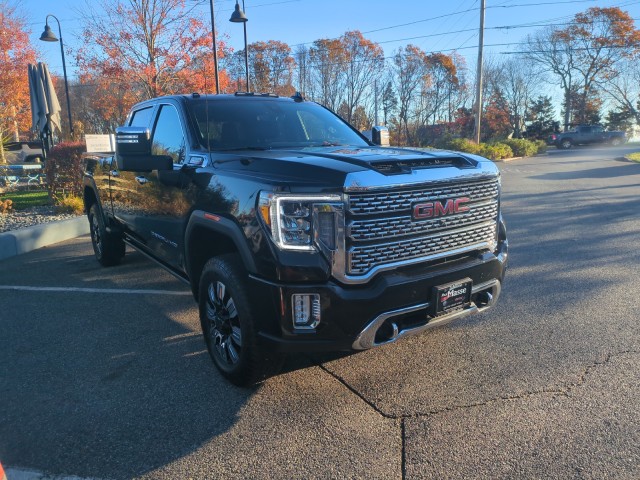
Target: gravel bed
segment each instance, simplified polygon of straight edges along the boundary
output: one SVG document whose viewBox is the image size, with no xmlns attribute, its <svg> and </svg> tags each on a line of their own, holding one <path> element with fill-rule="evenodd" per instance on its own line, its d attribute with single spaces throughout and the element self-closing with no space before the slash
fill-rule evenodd
<svg viewBox="0 0 640 480">
<path fill-rule="evenodd" d="M 56 221 L 70 219 L 78 216 L 74 214 L 62 213 L 58 213 L 55 207 L 51 206 L 41 206 L 19 211 L 14 211 L 8 214 L 0 214 L 0 233 L 24 228 L 35 225 Z"/>
</svg>

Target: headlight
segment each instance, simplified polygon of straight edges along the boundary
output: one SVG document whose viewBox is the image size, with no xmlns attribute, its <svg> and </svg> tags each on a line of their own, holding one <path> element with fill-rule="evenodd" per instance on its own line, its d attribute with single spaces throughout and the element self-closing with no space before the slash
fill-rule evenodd
<svg viewBox="0 0 640 480">
<path fill-rule="evenodd" d="M 335 249 L 336 241 L 336 217 L 332 205 L 343 202 L 339 195 L 304 195 L 278 194 L 267 192 L 260 192 L 258 204 L 258 209 L 265 224 L 270 228 L 273 240 L 280 249 L 287 250 L 310 251 L 316 250 L 316 246 L 320 241 L 327 248 L 331 250 Z"/>
</svg>

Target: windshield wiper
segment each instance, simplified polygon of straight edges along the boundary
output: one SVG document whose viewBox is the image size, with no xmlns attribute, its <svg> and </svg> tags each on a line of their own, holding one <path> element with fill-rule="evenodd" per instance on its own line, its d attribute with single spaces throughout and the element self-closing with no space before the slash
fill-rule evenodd
<svg viewBox="0 0 640 480">
<path fill-rule="evenodd" d="M 234 151 L 241 151 L 245 150 L 254 151 L 263 151 L 272 149 L 269 147 L 245 146 L 242 146 L 244 147 L 240 147 L 226 148 L 216 149 L 215 151 L 227 152 Z"/>
<path fill-rule="evenodd" d="M 317 144 L 310 144 L 306 146 L 308 147 L 327 147 L 342 146 L 346 146 L 343 144 L 334 142 L 324 141 L 324 142 Z"/>
</svg>

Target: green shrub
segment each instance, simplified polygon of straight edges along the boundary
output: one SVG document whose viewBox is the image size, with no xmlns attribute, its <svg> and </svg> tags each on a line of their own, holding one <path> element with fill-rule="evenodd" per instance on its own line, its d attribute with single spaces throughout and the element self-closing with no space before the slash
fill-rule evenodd
<svg viewBox="0 0 640 480">
<path fill-rule="evenodd" d="M 627 160 L 628 159 L 635 162 L 639 162 L 640 164 L 640 152 L 636 152 L 628 154 L 626 156 Z"/>
<path fill-rule="evenodd" d="M 509 146 L 515 156 L 531 156 L 537 153 L 538 149 L 537 145 L 533 142 L 525 139 L 508 139 L 503 141 L 503 143 Z"/>
<path fill-rule="evenodd" d="M 534 141 L 534 142 L 537 148 L 537 152 L 535 153 L 546 153 L 548 147 L 545 141 L 543 140 L 538 139 Z"/>
<path fill-rule="evenodd" d="M 82 156 L 86 149 L 85 143 L 80 142 L 74 143 L 60 143 L 52 148 L 45 162 L 45 171 L 47 182 L 47 187 L 50 197 L 57 203 L 66 196 L 74 196 L 78 197 L 82 195 L 82 189 L 83 163 Z"/>
<path fill-rule="evenodd" d="M 481 152 L 480 150 L 480 155 L 484 156 L 492 160 L 495 160 L 513 157 L 513 152 L 509 146 L 503 143 L 497 143 L 493 144 L 480 144 Z"/>
<path fill-rule="evenodd" d="M 463 138 L 449 138 L 437 146 L 444 149 L 475 154 L 480 154 L 481 150 L 481 146 L 475 143 L 470 140 Z"/>
</svg>

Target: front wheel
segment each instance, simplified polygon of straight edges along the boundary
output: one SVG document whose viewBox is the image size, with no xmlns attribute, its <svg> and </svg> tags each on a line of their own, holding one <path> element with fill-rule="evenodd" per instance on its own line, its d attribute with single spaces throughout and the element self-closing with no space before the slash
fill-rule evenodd
<svg viewBox="0 0 640 480">
<path fill-rule="evenodd" d="M 570 149 L 572 146 L 572 142 L 568 139 L 563 139 L 560 143 L 560 147 L 563 149 Z"/>
<path fill-rule="evenodd" d="M 224 377 L 234 384 L 240 386 L 249 386 L 277 373 L 282 365 L 283 356 L 265 351 L 257 342 L 256 317 L 249 299 L 249 294 L 246 282 L 247 275 L 237 255 L 223 255 L 209 260 L 204 267 L 199 284 L 199 314 L 204 337 L 211 359 Z"/>
<path fill-rule="evenodd" d="M 107 232 L 103 218 L 96 203 L 91 206 L 88 214 L 88 218 L 90 226 L 90 232 L 93 248 L 96 258 L 102 266 L 110 266 L 117 265 L 121 261 L 125 254 L 125 243 L 121 237 Z"/>
</svg>

